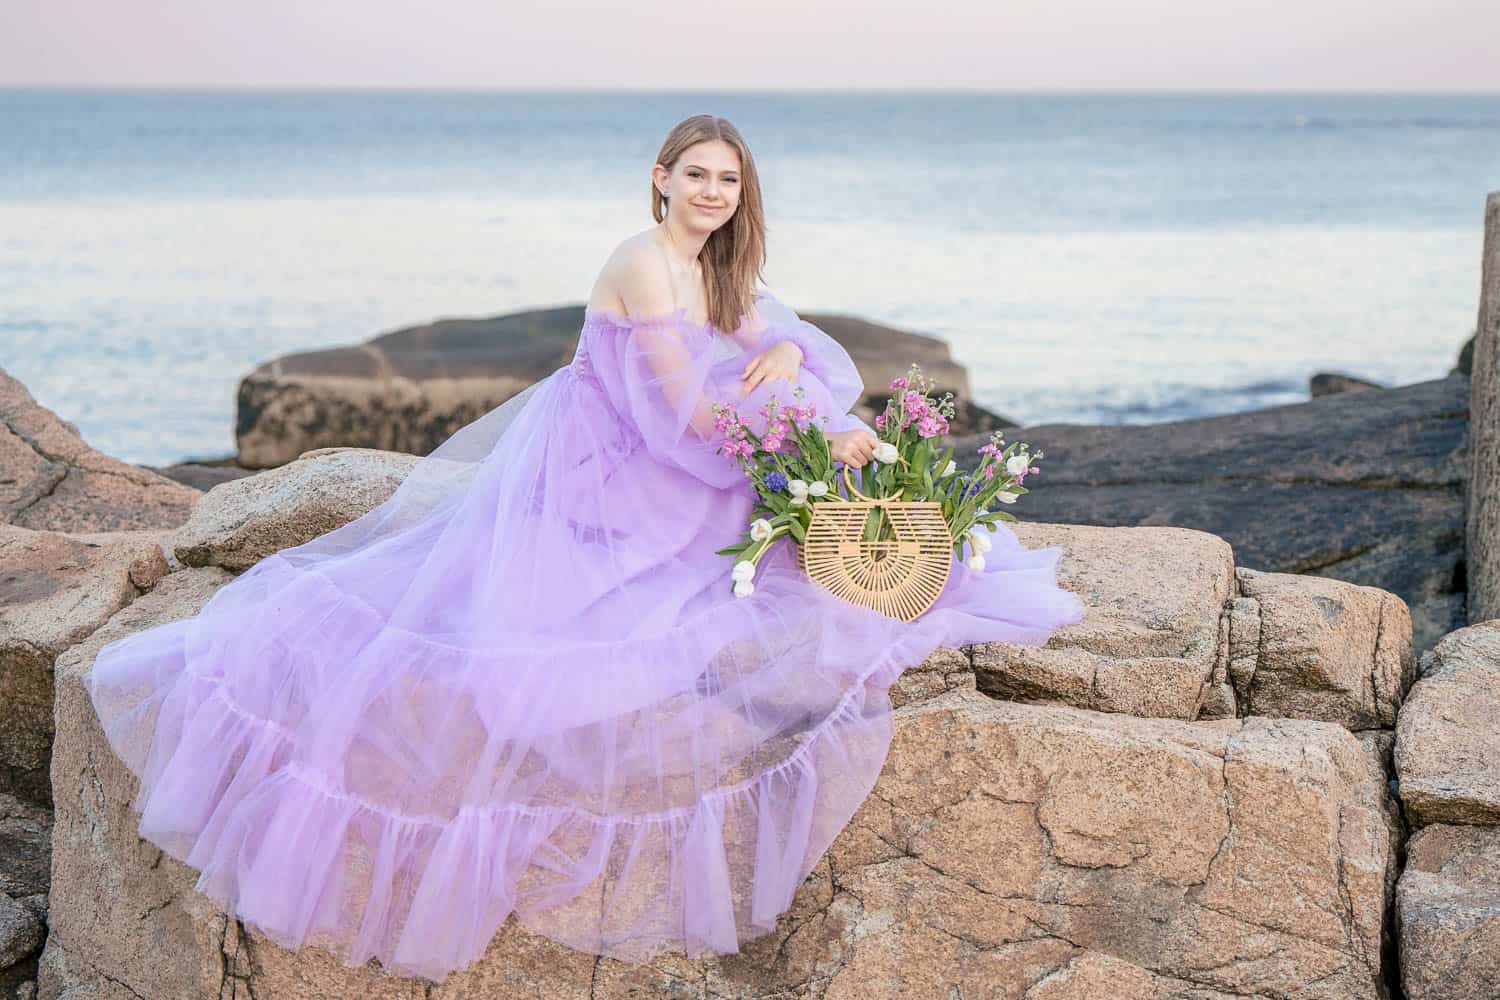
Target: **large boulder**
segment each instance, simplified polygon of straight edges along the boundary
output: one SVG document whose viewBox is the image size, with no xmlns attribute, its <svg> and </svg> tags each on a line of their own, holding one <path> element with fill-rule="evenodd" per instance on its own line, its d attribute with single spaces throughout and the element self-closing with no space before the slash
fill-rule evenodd
<svg viewBox="0 0 1500 1000">
<path fill-rule="evenodd" d="M 979 690 L 999 698 L 1056 702 L 1102 711 L 1186 720 L 1247 715 L 1317 719 L 1355 730 L 1390 728 L 1414 673 L 1411 622 L 1404 602 L 1386 591 L 1319 577 L 1235 569 L 1231 548 L 1219 537 L 1188 529 L 1147 527 L 1125 529 L 1022 523 L 1015 530 L 1026 546 L 1063 545 L 1069 554 L 1058 566 L 1061 585 L 1083 596 L 1089 610 L 1082 621 L 1058 630 L 1042 648 L 998 643 L 974 645 L 972 659 Z"/>
<path fill-rule="evenodd" d="M 583 306 L 571 306 L 476 319 L 444 319 L 387 333 L 363 345 L 286 355 L 260 365 L 240 382 L 237 403 L 236 439 L 239 465 L 250 468 L 269 468 L 289 462 L 305 451 L 332 446 L 360 446 L 425 455 L 460 428 L 571 360 L 584 316 Z M 969 396 L 967 376 L 940 340 L 845 316 L 809 314 L 805 316 L 848 349 L 873 397 L 914 360 L 942 387 L 966 401 Z M 967 403 L 955 422 L 980 433 L 1011 423 Z"/>
<path fill-rule="evenodd" d="M 1422 672 L 1401 712 L 1396 729 L 1395 760 L 1404 808 L 1415 824 L 1444 823 L 1500 824 L 1500 729 L 1495 725 L 1500 716 L 1500 623 L 1499 619 L 1460 629 L 1447 636 L 1422 658 Z"/>
<path fill-rule="evenodd" d="M 189 566 L 218 566 L 234 571 L 244 570 L 266 556 L 334 530 L 379 505 L 393 493 L 418 459 L 411 455 L 367 449 L 333 448 L 312 451 L 287 465 L 219 485 L 204 496 L 185 525 L 175 534 L 173 545 L 176 557 Z"/>
<path fill-rule="evenodd" d="M 1500 617 L 1500 190 L 1489 195 L 1486 206 L 1479 313 L 1472 349 L 1472 397 L 1470 421 L 1473 429 L 1469 452 L 1469 482 L 1467 527 L 1469 596 L 1468 619 L 1471 623 Z"/>
<path fill-rule="evenodd" d="M 0 368 L 0 488 L 0 522 L 37 530 L 92 532 L 170 528 L 183 522 L 200 491 L 95 451 L 83 441 L 75 427 L 35 401 L 23 385 Z"/>
<path fill-rule="evenodd" d="M 0 718 L 0 792 L 43 804 L 50 801 L 49 763 L 53 736 L 53 664 L 55 656 L 91 632 L 168 571 L 168 565 L 161 548 L 161 532 L 130 532 L 75 535 L 30 530 L 0 523 Z"/>
<path fill-rule="evenodd" d="M 1027 547 L 1063 545 L 1067 554 L 1059 565 L 1059 584 L 1081 596 L 1088 610 L 1082 621 L 1056 631 L 1044 647 L 1032 647 L 1003 643 L 978 644 L 972 650 L 978 689 L 999 698 L 1060 702 L 1084 708 L 1143 716 L 1196 719 L 1204 706 L 1221 653 L 1221 619 L 1234 585 L 1234 556 L 1224 540 L 1199 531 L 1162 527 L 1118 528 L 1021 523 L 1014 530 Z M 1233 715 L 1232 705 L 1217 714 Z"/>
<path fill-rule="evenodd" d="M 1221 536 L 1232 545 L 1238 566 L 1265 571 L 1319 575 L 1390 591 L 1408 603 L 1419 652 L 1464 622 L 1465 444 L 1469 425 L 1468 379 L 1454 376 L 1397 388 L 1324 396 L 1302 403 L 1207 418 L 1148 425 L 1108 426 L 1053 424 L 1008 430 L 1007 440 L 1024 441 L 1046 453 L 1034 490 L 1016 505 L 1017 515 L 1031 520 L 1116 526 L 1170 525 L 1197 529 Z M 972 464 L 980 439 L 958 439 L 956 455 Z"/>
<path fill-rule="evenodd" d="M 1399 933 L 1401 978 L 1406 1000 L 1493 1000 L 1500 995 L 1500 828 L 1438 825 L 1419 830 L 1408 843 L 1406 864 L 1397 889 L 1396 914 Z"/>
<path fill-rule="evenodd" d="M 38 977 L 40 997 L 127 996 L 270 998 L 536 996 L 1067 997 L 1090 983 L 1115 981 L 1144 997 L 1291 996 L 1345 1000 L 1382 997 L 1382 919 L 1393 877 L 1398 823 L 1379 761 L 1343 727 L 1311 721 L 1254 719 L 1191 723 L 996 701 L 965 685 L 944 681 L 897 710 L 890 754 L 877 786 L 801 888 L 776 930 L 733 955 L 691 960 L 678 953 L 635 966 L 567 950 L 508 920 L 482 960 L 435 986 L 387 976 L 375 964 L 353 969 L 313 946 L 289 952 L 219 912 L 192 888 L 196 873 L 139 840 L 132 808 L 136 780 L 109 749 L 88 700 L 84 678 L 100 646 L 136 630 L 195 613 L 230 576 L 218 567 L 175 572 L 58 660 L 56 800 L 51 926 Z M 929 672 L 946 679 L 962 672 L 962 661 L 949 656 Z"/>
<path fill-rule="evenodd" d="M 1415 674 L 1410 614 L 1402 599 L 1386 591 L 1328 578 L 1240 569 L 1236 571 L 1238 597 L 1231 604 L 1229 625 L 1231 677 L 1236 688 L 1241 714 L 1315 719 L 1336 722 L 1354 731 L 1394 726 L 1399 708 Z"/>
</svg>

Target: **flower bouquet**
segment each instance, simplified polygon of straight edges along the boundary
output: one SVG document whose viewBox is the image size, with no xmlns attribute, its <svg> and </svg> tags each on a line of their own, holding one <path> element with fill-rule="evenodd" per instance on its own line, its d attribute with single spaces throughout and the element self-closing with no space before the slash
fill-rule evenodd
<svg viewBox="0 0 1500 1000">
<path fill-rule="evenodd" d="M 973 470 L 960 473 L 951 448 L 939 450 L 936 439 L 947 432 L 955 407 L 952 392 L 934 400 L 932 384 L 916 365 L 890 383 L 893 394 L 874 422 L 878 439 L 873 461 L 858 471 L 832 460 L 824 415 L 819 422 L 799 387 L 794 393 L 798 402 L 782 407 L 773 396 L 760 411 L 766 419 L 764 435 L 750 430 L 729 403 L 714 403 L 715 427 L 726 436 L 718 452 L 740 464 L 759 497 L 743 540 L 717 552 L 736 557 L 731 576 L 736 596 L 751 595 L 758 561 L 781 536 L 790 535 L 798 547 L 798 563 L 813 578 L 844 598 L 910 620 L 925 611 L 941 592 L 955 556 L 970 572 L 982 572 L 990 535 L 999 521 L 1016 521 L 1014 516 L 993 506 L 1012 504 L 1027 491 L 1025 477 L 1037 474 L 1042 452 L 1031 453 L 1024 443 L 1006 445 L 1001 431 L 978 449 L 979 462 Z"/>
</svg>

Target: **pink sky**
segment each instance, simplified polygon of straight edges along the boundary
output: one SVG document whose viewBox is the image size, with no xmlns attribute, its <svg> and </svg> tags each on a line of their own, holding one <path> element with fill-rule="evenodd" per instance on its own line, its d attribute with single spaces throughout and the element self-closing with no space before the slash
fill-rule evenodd
<svg viewBox="0 0 1500 1000">
<path fill-rule="evenodd" d="M 508 0 L 267 0 L 234 4 L 187 0 L 3 0 L 0 4 L 0 85 L 375 87 L 720 90 L 853 89 L 1448 91 L 1500 92 L 1500 62 L 1493 49 L 1500 32 L 1500 0 L 1147 0 L 954 0 L 930 4 L 764 0 L 754 5 L 670 4 L 659 0 L 517 3 Z"/>
</svg>

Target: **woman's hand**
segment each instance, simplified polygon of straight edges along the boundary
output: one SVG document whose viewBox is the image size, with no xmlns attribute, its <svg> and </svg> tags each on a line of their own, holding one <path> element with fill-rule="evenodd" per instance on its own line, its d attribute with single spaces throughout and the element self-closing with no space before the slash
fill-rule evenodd
<svg viewBox="0 0 1500 1000">
<path fill-rule="evenodd" d="M 740 396 L 745 396 L 766 381 L 783 377 L 795 385 L 797 375 L 803 356 L 801 348 L 789 341 L 780 341 L 754 357 L 746 364 L 740 376 L 745 381 Z"/>
<path fill-rule="evenodd" d="M 872 459 L 877 440 L 875 436 L 862 428 L 846 431 L 834 432 L 826 434 L 832 459 L 857 469 L 862 467 Z"/>
</svg>

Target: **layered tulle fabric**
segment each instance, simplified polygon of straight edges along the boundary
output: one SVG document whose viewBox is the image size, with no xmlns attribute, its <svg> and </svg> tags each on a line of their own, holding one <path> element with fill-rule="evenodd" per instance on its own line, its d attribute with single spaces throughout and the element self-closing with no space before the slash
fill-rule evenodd
<svg viewBox="0 0 1500 1000">
<path fill-rule="evenodd" d="M 419 463 L 388 502 L 341 528 L 267 558 L 219 590 L 197 616 L 140 632 L 102 648 L 87 681 L 109 742 L 138 777 L 141 835 L 200 872 L 195 887 L 284 947 L 323 946 L 351 965 L 375 958 L 390 971 L 435 979 L 476 960 L 507 916 L 575 949 L 638 961 L 667 949 L 726 952 L 772 929 L 815 864 L 873 786 L 890 745 L 889 684 L 937 647 L 992 640 L 1036 644 L 1083 613 L 1079 600 L 1056 585 L 1057 548 L 1029 550 L 1003 529 L 980 574 L 955 564 L 947 589 L 928 613 L 910 624 L 841 602 L 800 575 L 789 547 L 764 559 L 751 597 L 733 597 L 722 548 L 742 532 L 754 498 L 738 467 L 717 454 L 709 402 L 735 400 L 749 417 L 771 393 L 790 401 L 790 384 L 771 381 L 742 399 L 739 374 L 749 356 L 778 339 L 794 339 L 806 354 L 799 382 L 834 430 L 860 425 L 848 412 L 862 386 L 847 352 L 767 293 L 737 337 L 673 314 L 638 320 L 588 311 L 574 361 L 460 431 Z"/>
</svg>

